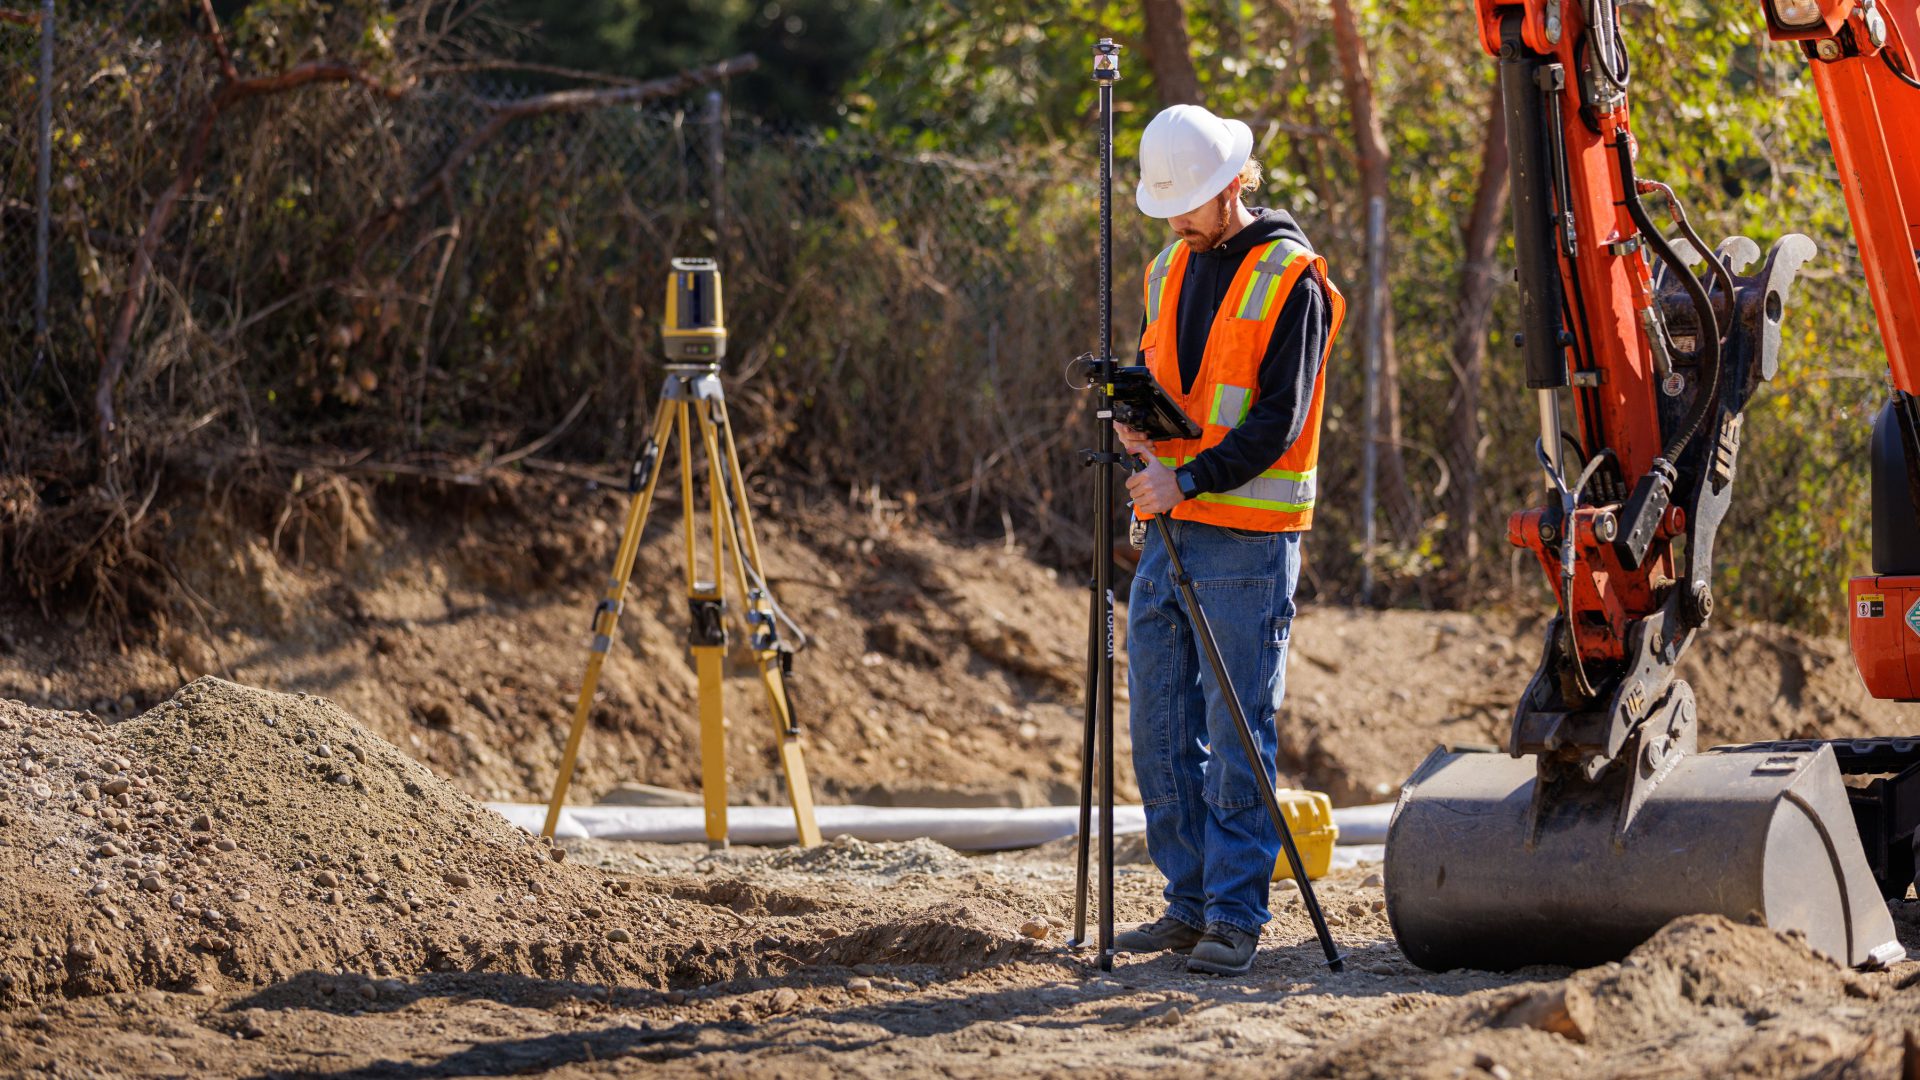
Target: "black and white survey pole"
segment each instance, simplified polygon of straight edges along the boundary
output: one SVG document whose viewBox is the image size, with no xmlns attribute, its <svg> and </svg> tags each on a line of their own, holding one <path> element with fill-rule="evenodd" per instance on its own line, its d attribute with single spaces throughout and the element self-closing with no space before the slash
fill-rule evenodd
<svg viewBox="0 0 1920 1080">
<path fill-rule="evenodd" d="M 1100 215 L 1099 224 L 1098 293 L 1099 351 L 1089 370 L 1095 392 L 1098 451 L 1087 456 L 1096 476 L 1094 561 L 1091 591 L 1076 872 L 1074 937 L 1069 945 L 1085 945 L 1091 816 L 1097 742 L 1100 810 L 1100 896 L 1098 912 L 1098 964 L 1102 970 L 1111 970 L 1114 956 L 1114 791 L 1115 758 L 1113 720 L 1114 602 L 1112 588 L 1114 543 L 1112 473 L 1107 466 L 1115 461 L 1110 390 L 1114 365 L 1112 330 L 1112 237 L 1113 85 L 1119 78 L 1119 45 L 1104 37 L 1094 45 L 1092 71 L 1098 94 Z"/>
</svg>

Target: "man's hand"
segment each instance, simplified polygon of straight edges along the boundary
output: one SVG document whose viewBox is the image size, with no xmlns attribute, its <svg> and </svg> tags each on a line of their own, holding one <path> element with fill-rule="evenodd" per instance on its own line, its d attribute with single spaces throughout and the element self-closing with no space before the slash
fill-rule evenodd
<svg viewBox="0 0 1920 1080">
<path fill-rule="evenodd" d="M 1152 443 L 1146 434 L 1118 421 L 1114 421 L 1113 425 L 1117 435 L 1127 452 L 1146 460 L 1152 460 L 1154 456 Z"/>
<path fill-rule="evenodd" d="M 1147 434 L 1115 420 L 1114 428 L 1126 451 L 1146 464 L 1144 469 L 1129 476 L 1126 486 L 1135 506 L 1148 514 L 1157 514 L 1171 509 L 1184 500 L 1173 471 L 1159 461 L 1155 454 L 1153 445 Z"/>
<path fill-rule="evenodd" d="M 1166 512 L 1184 501 L 1174 471 L 1152 456 L 1149 448 L 1145 468 L 1129 477 L 1125 485 L 1136 508 L 1150 515 Z"/>
</svg>

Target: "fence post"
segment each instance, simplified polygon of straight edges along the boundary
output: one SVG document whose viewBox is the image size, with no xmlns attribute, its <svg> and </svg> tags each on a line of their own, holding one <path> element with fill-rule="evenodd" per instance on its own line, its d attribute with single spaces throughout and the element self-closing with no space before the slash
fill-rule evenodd
<svg viewBox="0 0 1920 1080">
<path fill-rule="evenodd" d="M 1371 604 L 1376 538 L 1377 433 L 1379 390 L 1378 384 L 1381 358 L 1383 322 L 1387 299 L 1385 291 L 1385 199 L 1376 195 L 1369 200 L 1366 241 L 1367 299 L 1363 346 L 1365 381 L 1362 502 L 1363 534 L 1361 603 Z"/>
<path fill-rule="evenodd" d="M 36 371 L 46 359 L 49 331 L 48 316 L 49 294 L 51 136 L 54 54 L 54 0 L 43 0 L 41 13 L 39 131 L 36 192 L 35 335 L 35 359 L 33 367 Z"/>
<path fill-rule="evenodd" d="M 707 92 L 709 155 L 709 183 L 714 225 L 716 250 L 724 246 L 727 221 L 726 159 L 725 142 L 726 113 L 724 95 L 720 89 L 714 88 Z"/>
</svg>

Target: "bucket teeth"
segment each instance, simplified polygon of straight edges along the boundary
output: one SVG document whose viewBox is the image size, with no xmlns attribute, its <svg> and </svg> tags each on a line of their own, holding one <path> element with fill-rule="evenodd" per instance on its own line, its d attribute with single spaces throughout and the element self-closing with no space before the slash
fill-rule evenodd
<svg viewBox="0 0 1920 1080">
<path fill-rule="evenodd" d="M 1730 752 L 1676 754 L 1651 785 L 1641 768 L 1617 767 L 1594 783 L 1558 781 L 1550 798 L 1535 799 L 1535 758 L 1438 749 L 1423 762 L 1403 791 L 1389 830 L 1384 873 L 1389 918 L 1404 954 L 1430 971 L 1464 967 L 1503 970 L 1541 963 L 1583 966 L 1619 959 L 1677 916 L 1708 913 L 1803 933 L 1812 949 L 1851 966 L 1884 966 L 1906 956 L 1868 867 L 1832 749 L 1823 745 L 1811 750 L 1763 754 Z"/>
</svg>

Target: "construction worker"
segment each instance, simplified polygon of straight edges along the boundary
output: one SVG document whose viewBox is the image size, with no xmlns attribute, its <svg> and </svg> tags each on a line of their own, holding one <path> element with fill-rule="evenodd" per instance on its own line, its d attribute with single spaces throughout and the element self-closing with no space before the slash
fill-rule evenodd
<svg viewBox="0 0 1920 1080">
<path fill-rule="evenodd" d="M 1201 438 L 1152 443 L 1136 430 L 1116 424 L 1123 445 L 1146 464 L 1126 483 L 1138 518 L 1165 513 L 1261 752 L 1261 766 L 1272 776 L 1302 535 L 1312 521 L 1327 356 L 1345 306 L 1304 234 L 1287 212 L 1247 205 L 1262 176 L 1247 125 L 1179 104 L 1156 115 L 1142 137 L 1136 204 L 1149 217 L 1165 219 L 1179 237 L 1147 266 L 1140 360 L 1203 430 Z M 1130 724 L 1134 770 L 1145 807 L 1149 853 L 1166 880 L 1164 916 L 1116 937 L 1120 951 L 1189 953 L 1189 971 L 1240 974 L 1253 964 L 1280 844 L 1222 698 L 1179 597 L 1159 531 L 1150 529 L 1132 587 L 1128 624 Z"/>
</svg>

